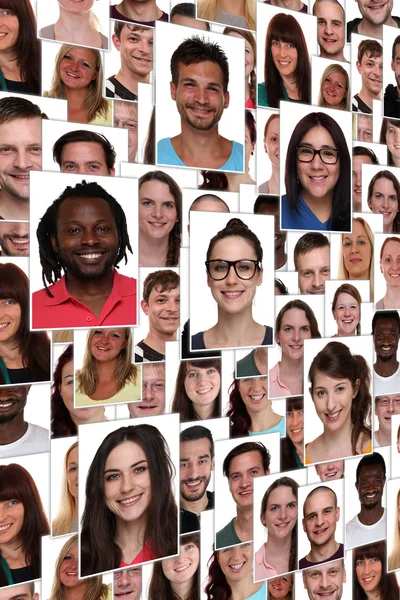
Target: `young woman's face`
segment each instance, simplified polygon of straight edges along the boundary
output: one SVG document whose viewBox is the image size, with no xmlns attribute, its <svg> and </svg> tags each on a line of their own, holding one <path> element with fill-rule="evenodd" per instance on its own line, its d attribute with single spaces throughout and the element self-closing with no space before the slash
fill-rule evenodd
<svg viewBox="0 0 400 600">
<path fill-rule="evenodd" d="M 18 333 L 21 323 L 21 315 L 22 313 L 20 304 L 13 299 L 9 298 L 8 299 L 0 298 L 0 344 L 3 342 L 7 342 L 13 340 Z"/>
<path fill-rule="evenodd" d="M 293 444 L 299 444 L 303 442 L 304 432 L 304 409 L 293 409 L 291 410 L 287 410 L 286 415 L 286 433 L 289 438 Z"/>
<path fill-rule="evenodd" d="M 213 280 L 208 274 L 207 282 L 215 301 L 217 302 L 219 309 L 225 312 L 233 314 L 239 313 L 246 309 L 251 305 L 256 293 L 257 286 L 261 285 L 262 281 L 262 271 L 257 270 L 251 279 L 242 279 L 238 277 L 233 267 L 231 267 L 226 278 L 222 280 Z M 246 259 L 253 260 L 258 260 L 252 243 L 241 237 L 237 236 L 232 236 L 223 239 L 216 242 L 211 253 L 210 260 L 218 260 L 237 261 Z"/>
<path fill-rule="evenodd" d="M 400 127 L 396 127 L 396 126 L 389 123 L 387 128 L 386 137 L 386 143 L 389 151 L 394 158 L 400 159 Z"/>
<path fill-rule="evenodd" d="M 187 582 L 193 578 L 199 566 L 199 547 L 193 542 L 189 542 L 180 546 L 180 553 L 178 557 L 166 559 L 162 561 L 162 569 L 165 576 L 170 582 L 178 584 Z"/>
<path fill-rule="evenodd" d="M 245 77 L 247 81 L 250 74 L 254 68 L 255 62 L 255 58 L 253 50 L 251 44 L 238 32 L 230 31 L 227 35 L 241 39 L 243 39 L 245 44 Z"/>
<path fill-rule="evenodd" d="M 315 406 L 318 417 L 322 421 L 324 428 L 333 431 L 337 431 L 346 425 L 351 417 L 351 413 L 352 403 L 357 394 L 359 385 L 359 380 L 356 381 L 357 389 L 353 390 L 352 384 L 350 380 L 345 378 L 338 379 L 330 377 L 321 371 L 317 371 L 314 381 L 314 389 L 310 389 L 310 393 Z"/>
<path fill-rule="evenodd" d="M 239 380 L 239 391 L 242 399 L 249 413 L 258 413 L 263 411 L 272 404 L 268 398 L 267 387 L 267 377 L 257 377 L 255 378 L 245 378 Z"/>
<path fill-rule="evenodd" d="M 355 334 L 358 325 L 360 321 L 360 307 L 356 299 L 348 293 L 343 292 L 338 295 L 335 307 L 333 311 L 333 315 L 338 327 L 339 336 L 350 336 Z"/>
<path fill-rule="evenodd" d="M 59 5 L 68 12 L 75 14 L 83 14 L 89 11 L 92 7 L 94 3 L 94 0 L 80 0 L 78 3 L 77 0 L 58 0 Z"/>
<path fill-rule="evenodd" d="M 139 191 L 139 228 L 140 232 L 150 238 L 153 238 L 158 240 L 169 236 L 170 233 L 178 219 L 176 204 L 175 200 L 169 189 L 167 184 L 153 179 L 142 184 Z"/>
<path fill-rule="evenodd" d="M 325 80 L 322 84 L 322 94 L 326 104 L 328 106 L 331 108 L 339 108 L 344 99 L 346 98 L 347 94 L 346 78 L 345 78 L 344 74 L 335 72 L 328 75 Z"/>
<path fill-rule="evenodd" d="M 148 461 L 145 452 L 137 443 L 130 441 L 125 441 L 113 449 L 108 456 L 105 464 L 104 475 L 104 487 L 105 503 L 108 509 L 119 519 L 123 521 L 134 521 L 144 517 L 151 501 L 151 481 Z"/>
<path fill-rule="evenodd" d="M 266 134 L 264 141 L 264 147 L 265 151 L 268 155 L 269 159 L 273 166 L 279 169 L 280 146 L 279 139 L 279 135 L 280 119 L 281 118 L 277 117 L 272 120 L 268 126 Z"/>
<path fill-rule="evenodd" d="M 361 274 L 365 273 L 370 267 L 372 259 L 372 246 L 364 226 L 360 221 L 353 221 L 353 229 L 352 233 L 344 234 L 342 237 L 342 246 L 344 265 L 349 274 L 349 278 L 353 279 L 359 278 Z"/>
<path fill-rule="evenodd" d="M 280 539 L 285 538 L 291 535 L 293 529 L 296 525 L 298 514 L 297 500 L 290 486 L 281 485 L 272 491 L 269 496 L 265 513 L 261 517 L 261 521 L 268 531 L 268 535 Z"/>
<path fill-rule="evenodd" d="M 0 8 L 0 52 L 12 49 L 17 42 L 19 33 L 19 20 L 17 16 L 13 11 L 8 8 Z"/>
<path fill-rule="evenodd" d="M 273 38 L 271 45 L 271 51 L 273 62 L 281 77 L 289 77 L 294 76 L 297 67 L 298 57 L 298 53 L 296 48 L 293 44 L 279 40 L 274 40 Z"/>
<path fill-rule="evenodd" d="M 279 331 L 276 335 L 276 340 L 280 345 L 282 350 L 282 354 L 293 360 L 303 360 L 304 340 L 312 338 L 310 324 L 304 311 L 297 308 L 293 308 L 288 310 L 284 313 Z"/>
<path fill-rule="evenodd" d="M 127 341 L 125 336 L 127 332 L 122 327 L 117 329 L 96 329 L 90 341 L 90 347 L 91 353 L 94 359 L 102 363 L 107 363 L 117 358 L 122 350 L 126 347 Z"/>
<path fill-rule="evenodd" d="M 285 600 L 292 589 L 292 575 L 283 575 L 269 580 L 268 584 L 269 600 Z"/>
<path fill-rule="evenodd" d="M 370 558 L 364 558 L 356 561 L 356 573 L 357 579 L 364 592 L 368 593 L 368 597 L 373 597 L 374 592 L 378 592 L 382 576 L 382 564 L 378 557 L 374 557 Z"/>
<path fill-rule="evenodd" d="M 24 520 L 24 506 L 19 500 L 13 499 L 4 501 L 0 501 L 0 545 L 5 544 L 9 544 L 19 540 L 19 535 L 23 526 Z"/>
<path fill-rule="evenodd" d="M 340 172 L 340 157 L 335 164 L 327 164 L 322 161 L 319 155 L 316 154 L 311 162 L 303 162 L 297 159 L 297 172 L 302 189 L 306 191 L 312 197 L 321 199 L 331 195 L 338 181 Z M 337 150 L 336 145 L 331 135 L 325 127 L 319 125 L 311 128 L 301 140 L 299 145 L 316 150 L 320 150 L 324 148 L 329 149 Z"/>
<path fill-rule="evenodd" d="M 247 577 L 252 572 L 252 543 L 247 543 L 242 545 L 227 548 L 218 552 L 218 559 L 220 567 L 228 582 L 236 583 Z"/>
<path fill-rule="evenodd" d="M 214 403 L 220 391 L 221 383 L 221 379 L 220 374 L 215 367 L 200 368 L 194 363 L 188 363 L 186 369 L 186 376 L 184 382 L 184 387 L 187 395 L 196 408 L 196 406 L 207 406 Z"/>
<path fill-rule="evenodd" d="M 104 408 L 102 407 L 74 408 L 73 393 L 74 379 L 73 362 L 69 361 L 63 366 L 61 373 L 61 380 L 60 393 L 65 406 L 70 414 L 72 419 L 76 419 L 82 422 L 95 422 L 102 419 L 96 419 L 102 411 L 104 414 Z"/>
<path fill-rule="evenodd" d="M 66 469 L 67 467 L 67 481 L 68 489 L 71 495 L 76 499 L 78 498 L 78 448 L 76 445 L 70 452 L 67 458 Z"/>
<path fill-rule="evenodd" d="M 59 575 L 60 582 L 64 587 L 72 588 L 80 584 L 81 582 L 78 578 L 78 546 L 74 545 L 66 554 L 62 561 L 60 566 Z"/>
<path fill-rule="evenodd" d="M 392 287 L 400 287 L 400 242 L 390 241 L 385 245 L 380 263 L 381 271 L 388 285 Z"/>
<path fill-rule="evenodd" d="M 74 47 L 69 50 L 61 60 L 59 66 L 59 72 L 60 78 L 66 87 L 72 90 L 81 90 L 89 87 L 90 83 L 98 77 L 98 72 L 96 69 L 96 56 L 94 52 L 88 48 Z"/>
<path fill-rule="evenodd" d="M 368 205 L 371 211 L 374 213 L 383 215 L 383 220 L 384 226 L 388 226 L 393 223 L 399 210 L 399 200 L 392 181 L 384 177 L 380 177 L 374 184 L 371 197 L 368 200 Z"/>
</svg>

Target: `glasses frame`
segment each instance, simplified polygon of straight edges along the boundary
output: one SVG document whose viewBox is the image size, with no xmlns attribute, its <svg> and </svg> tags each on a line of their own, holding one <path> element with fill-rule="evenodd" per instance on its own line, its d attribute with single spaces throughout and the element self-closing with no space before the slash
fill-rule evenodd
<svg viewBox="0 0 400 600">
<path fill-rule="evenodd" d="M 251 280 L 255 276 L 257 269 L 261 270 L 263 268 L 261 263 L 257 260 L 247 259 L 242 259 L 234 261 L 229 261 L 222 259 L 213 259 L 211 260 L 205 261 L 207 272 L 211 279 L 215 281 L 221 281 L 227 278 L 229 274 L 232 265 L 235 271 L 235 272 L 239 279 L 246 281 Z M 220 278 L 216 278 L 211 275 L 210 270 L 210 264 L 215 262 L 222 262 L 228 264 L 228 270 L 225 276 Z M 253 263 L 255 267 L 254 272 L 252 276 L 247 278 L 241 277 L 237 271 L 236 267 L 237 263 L 241 263 L 246 262 Z"/>
<path fill-rule="evenodd" d="M 339 152 L 338 150 L 329 148 L 329 149 L 325 148 L 318 150 L 315 149 L 308 146 L 304 146 L 300 144 L 299 146 L 296 146 L 296 154 L 297 160 L 298 160 L 303 163 L 311 163 L 314 159 L 316 154 L 318 154 L 320 158 L 321 161 L 325 164 L 330 165 L 336 165 L 339 159 Z M 307 149 L 312 151 L 313 153 L 311 160 L 303 160 L 299 158 L 299 154 L 298 150 L 302 148 L 307 148 Z M 326 162 L 322 157 L 321 152 L 326 151 L 324 150 L 328 150 L 332 152 L 336 152 L 336 158 L 335 162 Z"/>
</svg>

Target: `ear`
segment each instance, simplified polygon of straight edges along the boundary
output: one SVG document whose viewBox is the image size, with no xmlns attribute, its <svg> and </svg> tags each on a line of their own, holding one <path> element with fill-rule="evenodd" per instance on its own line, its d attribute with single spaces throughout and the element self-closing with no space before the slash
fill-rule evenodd
<svg viewBox="0 0 400 600">
<path fill-rule="evenodd" d="M 312 387 L 309 387 L 309 393 L 312 399 Z"/>
<path fill-rule="evenodd" d="M 392 59 L 391 63 L 391 67 L 394 72 L 395 70 L 394 59 L 393 61 Z"/>
<path fill-rule="evenodd" d="M 170 85 L 170 91 L 171 97 L 173 101 L 176 101 L 176 87 L 175 85 L 171 80 Z"/>
<path fill-rule="evenodd" d="M 305 524 L 305 520 L 303 517 L 302 522 L 303 530 L 306 534 L 307 533 L 306 530 Z"/>
<path fill-rule="evenodd" d="M 352 398 L 354 399 L 357 395 L 359 391 L 360 385 L 360 379 L 357 379 L 354 385 L 353 389 L 353 393 Z"/>
<path fill-rule="evenodd" d="M 260 517 L 260 520 L 263 525 L 266 526 L 265 516 L 263 513 Z"/>
<path fill-rule="evenodd" d="M 370 210 L 372 211 L 372 202 L 370 198 L 368 198 L 367 203 Z"/>
<path fill-rule="evenodd" d="M 356 65 L 356 67 L 359 73 L 361 74 L 361 65 L 357 60 Z"/>
<path fill-rule="evenodd" d="M 229 107 L 230 99 L 230 95 L 228 91 L 224 93 L 224 109 L 227 109 Z"/>
<path fill-rule="evenodd" d="M 115 168 L 111 168 L 109 171 L 110 176 L 115 176 Z"/>
<path fill-rule="evenodd" d="M 380 271 L 383 275 L 382 263 L 380 260 Z"/>
<path fill-rule="evenodd" d="M 214 471 L 215 466 L 215 462 L 213 458 L 212 460 L 211 467 L 211 471 Z"/>
<path fill-rule="evenodd" d="M 120 50 L 121 44 L 119 39 L 118 38 L 114 33 L 112 36 L 112 40 L 115 47 L 119 52 Z"/>
<path fill-rule="evenodd" d="M 270 469 L 268 469 L 265 471 L 265 475 L 269 475 L 270 473 Z"/>
<path fill-rule="evenodd" d="M 336 522 L 339 522 L 340 518 L 340 507 L 336 507 Z"/>
<path fill-rule="evenodd" d="M 256 285 L 259 286 L 262 284 L 263 280 L 263 269 L 260 269 L 257 275 L 257 281 Z"/>
<path fill-rule="evenodd" d="M 346 583 L 347 576 L 346 571 L 344 565 L 343 566 L 343 583 Z"/>
<path fill-rule="evenodd" d="M 51 235 L 50 238 L 51 245 L 54 252 L 57 253 L 59 252 L 59 249 L 57 241 L 55 236 Z"/>
<path fill-rule="evenodd" d="M 148 303 L 143 300 L 141 302 L 141 307 L 144 313 L 148 316 L 149 311 L 149 307 Z"/>
<path fill-rule="evenodd" d="M 275 340 L 277 344 L 281 344 L 280 343 L 279 333 L 277 332 L 275 332 Z"/>
<path fill-rule="evenodd" d="M 266 139 L 264 139 L 264 149 L 266 154 L 268 154 Z"/>
</svg>

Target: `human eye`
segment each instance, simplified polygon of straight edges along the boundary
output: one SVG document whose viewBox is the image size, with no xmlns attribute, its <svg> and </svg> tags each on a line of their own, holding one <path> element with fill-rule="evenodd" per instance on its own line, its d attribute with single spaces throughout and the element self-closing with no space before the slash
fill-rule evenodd
<svg viewBox="0 0 400 600">
<path fill-rule="evenodd" d="M 194 548 L 195 546 L 195 544 L 193 543 L 189 543 L 191 544 L 187 544 L 184 548 L 186 549 L 184 550 L 190 550 Z"/>
<path fill-rule="evenodd" d="M 172 202 L 166 202 L 165 201 L 164 206 L 169 209 L 175 208 L 175 204 Z"/>
<path fill-rule="evenodd" d="M 187 375 L 188 378 L 195 378 L 197 374 L 195 371 L 190 371 Z"/>
<path fill-rule="evenodd" d="M 326 20 L 322 18 L 318 18 L 318 24 L 320 25 L 324 25 L 326 22 Z"/>
<path fill-rule="evenodd" d="M 63 167 L 64 171 L 71 171 L 76 169 L 76 165 L 71 163 L 67 164 L 64 164 Z"/>
<path fill-rule="evenodd" d="M 336 156 L 336 153 L 332 150 L 328 149 L 324 149 L 322 152 L 322 155 L 327 158 L 332 158 Z"/>
<path fill-rule="evenodd" d="M 98 231 L 102 233 L 108 233 L 110 230 L 110 228 L 106 226 L 100 226 L 97 228 L 97 232 Z"/>
<path fill-rule="evenodd" d="M 351 245 L 350 241 L 346 240 L 347 241 L 343 241 L 343 247 L 349 247 Z"/>
<path fill-rule="evenodd" d="M 70 473 L 71 472 L 75 472 L 77 471 L 77 467 L 76 466 L 72 466 L 68 469 Z"/>
<path fill-rule="evenodd" d="M 15 16 L 15 13 L 8 9 L 4 9 L 0 11 L 0 14 L 3 16 Z"/>
<path fill-rule="evenodd" d="M 397 202 L 397 196 L 395 195 L 391 195 L 389 198 L 389 200 L 394 201 L 392 202 Z"/>
<path fill-rule="evenodd" d="M 121 335 L 115 332 L 111 334 L 111 336 L 117 339 L 120 339 Z"/>
<path fill-rule="evenodd" d="M 15 506 L 19 504 L 20 503 L 19 500 L 15 499 L 13 499 L 8 502 L 8 504 L 11 506 Z"/>
<path fill-rule="evenodd" d="M 360 559 L 356 561 L 356 566 L 363 566 L 365 563 L 366 562 L 362 559 Z"/>
<path fill-rule="evenodd" d="M 138 40 L 138 37 L 133 35 L 131 35 L 128 39 L 128 41 L 135 42 L 139 41 Z"/>
<path fill-rule="evenodd" d="M 100 165 L 92 164 L 90 166 L 89 164 L 89 169 L 93 171 L 95 171 L 99 170 L 100 167 L 98 166 Z"/>
<path fill-rule="evenodd" d="M 312 273 L 311 270 L 306 270 L 308 271 L 303 271 L 302 274 L 304 277 L 309 277 L 311 274 Z"/>
<path fill-rule="evenodd" d="M 136 474 L 140 474 L 146 471 L 146 467 L 142 466 L 139 466 L 135 468 L 134 471 Z"/>
<path fill-rule="evenodd" d="M 142 201 L 142 205 L 146 207 L 150 207 L 153 203 L 153 202 L 154 201 L 150 200 L 147 199 Z"/>
<path fill-rule="evenodd" d="M 69 234 L 74 235 L 80 233 L 81 229 L 77 227 L 72 228 L 68 229 L 68 233 L 71 233 Z"/>
<path fill-rule="evenodd" d="M 336 391 L 340 393 L 344 391 L 346 389 L 345 386 L 338 386 L 336 389 Z"/>
<path fill-rule="evenodd" d="M 72 559 L 72 555 L 68 554 L 64 557 L 63 561 L 68 561 Z"/>
<path fill-rule="evenodd" d="M 219 92 L 219 88 L 215 86 L 211 85 L 207 87 L 209 88 L 208 89 L 211 91 L 215 92 Z"/>
<path fill-rule="evenodd" d="M 7 145 L 0 147 L 0 152 L 3 154 L 8 154 L 12 152 L 12 148 L 9 146 L 5 146 Z"/>
<path fill-rule="evenodd" d="M 366 244 L 367 243 L 363 240 L 358 240 L 358 245 L 359 245 L 361 246 Z"/>
<path fill-rule="evenodd" d="M 293 49 L 295 48 L 294 44 L 290 43 L 287 44 L 288 49 Z"/>
<path fill-rule="evenodd" d="M 116 481 L 119 477 L 119 473 L 111 473 L 106 476 L 106 480 L 107 482 L 111 482 Z"/>
<path fill-rule="evenodd" d="M 90 63 L 89 63 L 85 61 L 81 61 L 82 66 L 84 66 L 86 68 L 91 68 L 91 67 Z"/>
<path fill-rule="evenodd" d="M 286 418 L 290 418 L 293 417 L 293 412 L 286 412 Z"/>
<path fill-rule="evenodd" d="M 5 305 L 10 306 L 16 305 L 18 303 L 13 299 L 6 299 L 4 302 Z"/>
<path fill-rule="evenodd" d="M 319 398 L 323 397 L 325 393 L 325 390 L 317 390 L 316 392 L 316 396 Z"/>
<path fill-rule="evenodd" d="M 343 85 L 341 83 L 337 82 L 335 83 L 337 84 L 335 84 L 337 88 L 341 90 L 342 88 L 343 90 Z"/>
<path fill-rule="evenodd" d="M 67 53 L 64 57 L 65 60 L 72 60 L 72 56 L 68 54 Z"/>
<path fill-rule="evenodd" d="M 284 329 L 285 332 L 291 332 L 293 328 L 292 327 L 288 325 L 289 326 L 285 326 Z"/>
<path fill-rule="evenodd" d="M 155 385 L 154 383 L 153 389 L 156 391 L 163 391 L 164 389 L 164 385 L 166 384 L 162 383 L 156 383 Z"/>
<path fill-rule="evenodd" d="M 250 268 L 249 264 L 241 262 L 241 263 L 238 264 L 238 268 L 240 272 L 247 273 L 250 269 Z"/>
<path fill-rule="evenodd" d="M 258 476 L 259 472 L 259 469 L 257 468 L 258 469 L 254 469 L 250 471 L 250 474 L 254 477 Z"/>
<path fill-rule="evenodd" d="M 38 154 L 42 152 L 42 147 L 39 145 L 35 145 L 30 148 L 30 151 L 36 154 Z"/>
<path fill-rule="evenodd" d="M 309 332 L 310 329 L 309 326 L 303 326 L 302 329 L 302 331 L 307 332 Z"/>
<path fill-rule="evenodd" d="M 231 477 L 231 480 L 235 481 L 240 478 L 239 477 L 237 474 L 233 474 Z"/>
<path fill-rule="evenodd" d="M 216 373 L 217 372 L 215 368 L 211 368 L 209 369 L 208 369 L 207 373 L 211 375 Z"/>
<path fill-rule="evenodd" d="M 305 146 L 300 146 L 299 148 L 302 156 L 308 157 L 312 155 L 314 151 L 313 149 Z"/>
</svg>

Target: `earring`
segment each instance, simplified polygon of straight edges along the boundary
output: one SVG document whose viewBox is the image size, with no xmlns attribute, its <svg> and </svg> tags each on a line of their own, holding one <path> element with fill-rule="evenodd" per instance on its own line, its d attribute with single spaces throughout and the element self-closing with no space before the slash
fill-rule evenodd
<svg viewBox="0 0 400 600">
<path fill-rule="evenodd" d="M 297 172 L 296 174 L 296 179 L 297 183 L 300 183 L 299 177 Z"/>
</svg>

